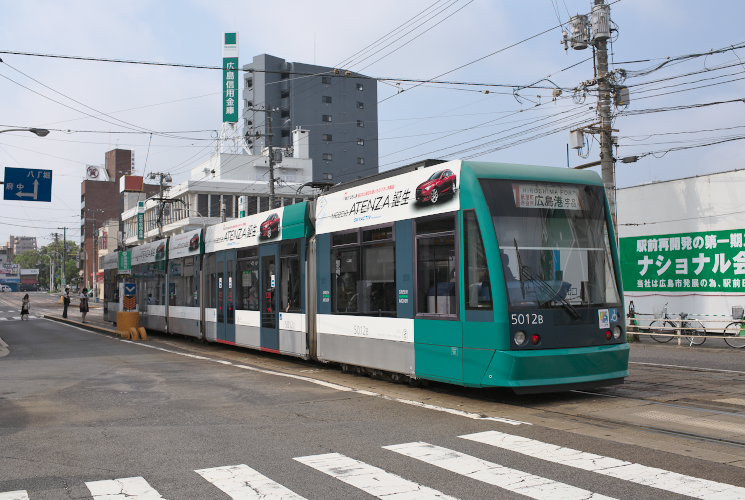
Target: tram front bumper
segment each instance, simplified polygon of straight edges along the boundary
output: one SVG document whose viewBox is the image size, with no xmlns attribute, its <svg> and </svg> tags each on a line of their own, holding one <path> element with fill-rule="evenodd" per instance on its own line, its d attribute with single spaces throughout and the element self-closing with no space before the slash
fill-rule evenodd
<svg viewBox="0 0 745 500">
<path fill-rule="evenodd" d="M 617 383 L 629 375 L 628 362 L 630 347 L 627 343 L 613 345 L 578 348 L 512 351 L 496 351 L 482 382 L 483 387 L 497 386 L 513 388 L 517 392 L 550 392 L 554 390 L 569 390 L 573 388 Z"/>
</svg>

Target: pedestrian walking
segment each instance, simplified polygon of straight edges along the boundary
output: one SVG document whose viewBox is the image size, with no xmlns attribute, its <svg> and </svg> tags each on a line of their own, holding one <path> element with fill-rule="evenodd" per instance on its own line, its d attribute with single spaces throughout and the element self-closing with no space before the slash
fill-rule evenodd
<svg viewBox="0 0 745 500">
<path fill-rule="evenodd" d="M 30 301 L 29 295 L 25 294 L 22 300 L 21 311 L 21 320 L 25 320 L 24 319 L 28 320 Z"/>
<path fill-rule="evenodd" d="M 65 292 L 63 296 L 63 313 L 62 317 L 67 319 L 68 308 L 71 300 L 70 297 L 70 288 L 66 286 L 65 291 Z"/>
<path fill-rule="evenodd" d="M 83 288 L 80 294 L 80 304 L 79 308 L 82 318 L 82 322 L 85 323 L 86 314 L 87 314 L 89 310 L 88 299 L 88 292 L 87 288 Z"/>
</svg>

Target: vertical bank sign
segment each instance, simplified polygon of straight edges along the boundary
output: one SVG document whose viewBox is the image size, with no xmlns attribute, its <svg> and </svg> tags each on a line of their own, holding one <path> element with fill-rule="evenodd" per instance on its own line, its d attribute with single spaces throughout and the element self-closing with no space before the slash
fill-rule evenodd
<svg viewBox="0 0 745 500">
<path fill-rule="evenodd" d="M 320 234 L 366 226 L 380 224 L 458 210 L 459 206 L 458 190 L 460 185 L 460 160 L 443 163 L 338 191 L 319 197 L 316 206 L 316 233 Z"/>
<path fill-rule="evenodd" d="M 237 33 L 224 33 L 223 54 L 223 122 L 230 122 L 234 123 L 238 121 L 238 91 L 239 87 L 238 64 L 238 37 Z"/>
<path fill-rule="evenodd" d="M 620 239 L 621 267 L 625 291 L 666 292 L 745 292 L 745 230 L 732 230 L 629 237 Z"/>
</svg>

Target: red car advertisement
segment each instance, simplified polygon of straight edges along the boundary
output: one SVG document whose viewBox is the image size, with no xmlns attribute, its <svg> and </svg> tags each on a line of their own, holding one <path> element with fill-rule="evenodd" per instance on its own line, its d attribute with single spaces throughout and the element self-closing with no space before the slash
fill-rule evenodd
<svg viewBox="0 0 745 500">
<path fill-rule="evenodd" d="M 452 197 L 456 189 L 456 176 L 450 169 L 434 172 L 428 179 L 417 186 L 415 195 L 417 202 L 424 204 L 428 203 L 435 204 L 444 197 Z"/>
<path fill-rule="evenodd" d="M 280 230 L 280 218 L 278 214 L 275 213 L 268 216 L 266 220 L 262 222 L 260 226 L 259 237 L 263 239 L 270 239 L 278 234 Z"/>
</svg>

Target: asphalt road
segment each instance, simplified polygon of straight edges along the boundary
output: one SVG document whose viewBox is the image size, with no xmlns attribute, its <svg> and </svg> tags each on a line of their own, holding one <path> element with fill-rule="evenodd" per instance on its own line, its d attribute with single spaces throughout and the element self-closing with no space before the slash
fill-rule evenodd
<svg viewBox="0 0 745 500">
<path fill-rule="evenodd" d="M 293 374 L 265 368 L 261 359 L 247 356 L 245 352 L 159 339 L 146 343 L 133 343 L 46 320 L 0 322 L 0 335 L 11 352 L 0 360 L 0 498 L 47 499 L 74 498 L 274 498 L 286 488 L 303 497 L 320 499 L 457 497 L 465 499 L 543 497 L 589 498 L 592 492 L 616 498 L 674 498 L 720 494 L 727 498 L 745 497 L 745 482 L 744 469 L 641 445 L 621 443 L 610 434 L 633 430 L 599 426 L 600 432 L 577 433 L 577 421 L 566 419 L 566 431 L 540 425 L 540 415 L 505 405 L 490 419 L 480 418 L 481 413 L 439 405 L 423 390 L 387 384 L 399 393 L 393 396 L 355 384 L 337 385 L 301 376 L 316 370 L 313 364 L 296 363 Z M 600 460 L 590 452 L 627 462 Z M 433 407 L 411 403 L 418 398 Z"/>
</svg>

